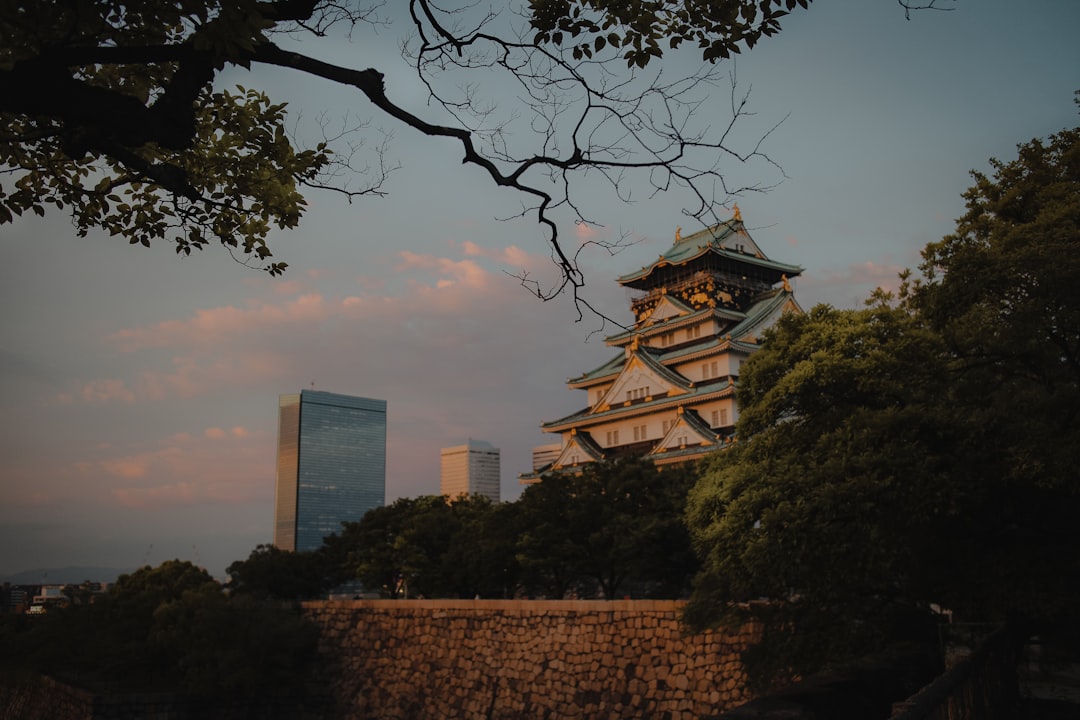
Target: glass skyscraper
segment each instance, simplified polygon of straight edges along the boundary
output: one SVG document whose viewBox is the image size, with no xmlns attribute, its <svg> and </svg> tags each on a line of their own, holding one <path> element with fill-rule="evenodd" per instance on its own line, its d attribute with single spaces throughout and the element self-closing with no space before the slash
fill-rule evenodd
<svg viewBox="0 0 1080 720">
<path fill-rule="evenodd" d="M 274 545 L 284 550 L 305 551 L 318 549 L 325 537 L 341 530 L 342 521 L 357 521 L 370 509 L 383 506 L 385 502 L 386 437 L 386 401 L 304 389 L 301 393 L 280 395 L 274 539 Z"/>
</svg>

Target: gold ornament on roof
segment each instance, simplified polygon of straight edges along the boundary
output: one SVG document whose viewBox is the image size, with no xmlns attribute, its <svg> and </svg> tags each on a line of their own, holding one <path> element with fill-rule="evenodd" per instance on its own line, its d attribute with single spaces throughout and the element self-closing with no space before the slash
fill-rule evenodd
<svg viewBox="0 0 1080 720">
<path fill-rule="evenodd" d="M 781 278 L 783 286 L 783 290 L 786 292 L 792 292 L 792 289 L 786 274 L 782 274 Z"/>
<path fill-rule="evenodd" d="M 733 219 L 736 221 L 741 222 L 742 220 L 741 212 L 736 202 L 733 206 Z"/>
<path fill-rule="evenodd" d="M 675 235 L 675 242 L 677 243 L 681 241 L 681 226 L 680 226 L 676 228 Z"/>
</svg>

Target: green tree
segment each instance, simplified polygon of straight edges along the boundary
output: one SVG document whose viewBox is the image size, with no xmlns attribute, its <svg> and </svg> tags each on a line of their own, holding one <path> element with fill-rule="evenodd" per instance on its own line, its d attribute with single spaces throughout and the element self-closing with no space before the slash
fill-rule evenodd
<svg viewBox="0 0 1080 720">
<path fill-rule="evenodd" d="M 521 526 L 521 534 L 516 543 L 516 559 L 521 569 L 522 588 L 527 595 L 563 599 L 573 590 L 584 590 L 581 550 L 584 530 L 581 509 L 574 495 L 575 478 L 570 475 L 552 474 L 526 488 L 517 502 Z"/>
<path fill-rule="evenodd" d="M 560 598 L 572 590 L 585 595 L 599 594 L 612 600 L 625 591 L 648 596 L 677 597 L 696 568 L 682 514 L 692 475 L 680 469 L 661 471 L 649 461 L 634 458 L 588 464 L 580 476 L 553 474 L 526 489 L 519 501 L 522 533 L 517 550 L 527 587 L 533 592 Z"/>
<path fill-rule="evenodd" d="M 442 557 L 443 575 L 454 596 L 465 598 L 502 598 L 512 596 L 516 588 L 519 574 L 515 551 L 520 525 L 517 503 L 493 503 L 486 497 L 479 495 L 454 499 L 449 506 L 455 519 L 455 530 Z"/>
<path fill-rule="evenodd" d="M 304 142 L 286 128 L 286 107 L 261 88 L 222 88 L 219 80 L 232 69 L 262 67 L 326 81 L 365 98 L 376 118 L 460 145 L 464 162 L 477 166 L 495 185 L 517 189 L 527 201 L 523 211 L 544 226 L 566 282 L 580 284 L 578 268 L 559 243 L 556 208 L 584 220 L 574 200 L 577 187 L 599 171 L 620 190 L 636 176 L 656 190 L 686 189 L 690 214 L 710 221 L 728 198 L 718 164 L 760 156 L 755 145 L 735 147 L 728 132 L 709 130 L 716 118 L 693 119 L 693 109 L 720 74 L 712 67 L 681 82 L 634 73 L 685 42 L 697 45 L 706 61 L 720 59 L 778 31 L 780 17 L 809 0 L 724 0 L 710 3 L 535 0 L 499 8 L 466 5 L 450 10 L 428 0 L 410 0 L 407 11 L 359 2 L 326 3 L 315 0 L 153 0 L 135 5 L 114 0 L 36 3 L 0 1 L 0 171 L 0 224 L 26 212 L 69 211 L 80 235 L 97 227 L 137 245 L 166 240 L 181 254 L 219 243 L 275 275 L 286 269 L 266 244 L 271 228 L 295 228 L 304 213 L 307 189 L 330 189 L 350 198 L 384 194 L 384 181 L 393 167 L 379 142 L 367 167 L 357 167 L 349 150 L 357 142 L 349 140 Z M 343 67 L 319 60 L 321 42 L 376 32 L 392 18 L 405 22 L 413 33 L 405 59 L 429 89 L 432 109 L 416 115 L 398 101 L 380 69 Z M 488 88 L 498 74 L 522 89 L 523 104 L 476 96 L 479 77 Z"/>
<path fill-rule="evenodd" d="M 991 160 L 992 174 L 973 172 L 975 183 L 964 195 L 968 210 L 958 221 L 955 233 L 924 249 L 923 276 L 913 283 L 909 303 L 943 336 L 948 348 L 955 395 L 978 429 L 968 467 L 978 476 L 967 482 L 983 523 L 972 522 L 972 557 L 966 582 L 980 591 L 950 601 L 968 613 L 995 616 L 1012 613 L 1045 620 L 1068 618 L 1073 588 L 1080 586 L 1080 540 L 1074 519 L 1080 507 L 1080 489 L 1075 480 L 1080 454 L 1080 294 L 1075 278 L 1080 276 L 1080 127 L 1019 145 L 1015 160 Z"/>
<path fill-rule="evenodd" d="M 249 595 L 227 596 L 215 585 L 186 591 L 180 598 L 161 605 L 155 610 L 147 639 L 148 646 L 171 662 L 178 684 L 189 694 L 258 703 L 263 712 L 284 702 L 297 701 L 304 693 L 309 670 L 315 661 L 318 629 L 295 612 L 273 603 L 258 602 Z"/>
<path fill-rule="evenodd" d="M 276 603 L 259 603 L 249 595 L 227 595 L 219 584 L 191 563 L 174 560 L 155 568 L 146 567 L 121 578 L 93 603 L 55 610 L 30 622 L 5 623 L 0 630 L 5 642 L 5 665 L 54 675 L 78 685 L 103 686 L 112 691 L 170 691 L 243 704 L 262 717 L 290 716 L 291 702 L 302 700 L 315 655 L 318 630 L 290 609 Z"/>
<path fill-rule="evenodd" d="M 805 315 L 786 314 L 764 337 L 763 348 L 744 365 L 740 376 L 738 433 L 741 441 L 732 449 L 711 455 L 690 495 L 688 519 L 703 566 L 685 616 L 694 628 L 743 618 L 751 601 L 763 600 L 778 634 L 762 673 L 803 673 L 826 657 L 844 657 L 874 649 L 893 636 L 894 624 L 939 598 L 926 563 L 936 564 L 935 548 L 927 540 L 953 505 L 948 476 L 964 418 L 940 401 L 948 389 L 941 340 L 904 310 L 881 306 L 853 312 L 818 306 Z"/>
<path fill-rule="evenodd" d="M 342 546 L 336 551 L 347 553 L 347 562 L 367 590 L 378 591 L 389 597 L 414 597 L 420 594 L 430 597 L 446 595 L 446 585 L 442 570 L 442 556 L 455 530 L 454 519 L 445 498 L 441 496 L 422 496 L 417 498 L 400 498 L 390 505 L 369 510 L 360 521 L 344 523 L 340 541 L 329 540 Z"/>
<path fill-rule="evenodd" d="M 225 570 L 231 576 L 226 586 L 233 593 L 250 595 L 257 600 L 275 599 L 284 600 L 315 599 L 320 597 L 344 579 L 326 550 L 299 552 L 284 551 L 274 546 L 264 544 L 256 547 L 246 560 L 236 561 Z"/>
<path fill-rule="evenodd" d="M 1015 162 L 993 161 L 993 178 L 978 173 L 956 233 L 925 249 L 922 278 L 906 277 L 899 303 L 880 291 L 868 309 L 847 312 L 821 306 L 804 315 L 787 315 L 764 337 L 763 348 L 744 367 L 739 390 L 739 445 L 710 459 L 691 495 L 688 518 L 703 566 L 685 617 L 694 628 L 737 619 L 751 611 L 768 617 L 771 637 L 759 650 L 763 674 L 784 677 L 880 647 L 899 638 L 914 638 L 933 603 L 968 621 L 1021 620 L 1067 632 L 1076 626 L 1070 611 L 1080 579 L 1080 536 L 1073 521 L 1080 510 L 1080 491 L 1075 482 L 1080 381 L 1074 358 L 1080 343 L 1080 295 L 1073 286 L 1080 233 L 1080 132 L 1072 130 L 1021 146 Z"/>
</svg>

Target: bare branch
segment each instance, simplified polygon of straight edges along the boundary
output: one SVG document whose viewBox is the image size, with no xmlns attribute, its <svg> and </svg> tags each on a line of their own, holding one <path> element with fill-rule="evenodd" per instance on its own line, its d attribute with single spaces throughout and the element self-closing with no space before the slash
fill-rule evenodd
<svg viewBox="0 0 1080 720">
<path fill-rule="evenodd" d="M 924 0 L 920 3 L 913 2 L 912 0 L 897 0 L 898 4 L 904 8 L 905 15 L 905 19 L 910 20 L 912 11 L 928 10 L 951 11 L 956 8 L 951 7 L 943 7 L 939 6 L 938 2 L 954 2 L 957 0 Z"/>
</svg>

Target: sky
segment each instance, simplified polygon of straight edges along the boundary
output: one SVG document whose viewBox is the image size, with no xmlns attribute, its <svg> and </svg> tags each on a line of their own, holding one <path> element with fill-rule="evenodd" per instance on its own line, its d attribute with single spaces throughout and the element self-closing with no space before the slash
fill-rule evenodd
<svg viewBox="0 0 1080 720">
<path fill-rule="evenodd" d="M 300 228 L 270 237 L 275 256 L 291 265 L 282 279 L 235 264 L 221 248 L 179 258 L 166 243 L 144 249 L 98 232 L 80 239 L 60 213 L 0 226 L 0 392 L 5 404 L 0 442 L 0 577 L 31 569 L 79 565 L 132 568 L 176 558 L 197 562 L 216 576 L 272 537 L 278 395 L 310 387 L 388 401 L 387 500 L 439 492 L 439 448 L 478 438 L 502 449 L 502 498 L 519 496 L 518 473 L 530 470 L 532 446 L 557 440 L 538 426 L 582 408 L 585 396 L 564 382 L 612 357 L 602 338 L 617 329 L 577 310 L 565 296 L 541 303 L 514 278 L 523 272 L 548 283 L 556 278 L 542 229 L 529 219 L 509 220 L 522 200 L 461 163 L 460 148 L 379 119 L 360 97 L 287 73 L 236 71 L 221 81 L 259 87 L 289 103 L 293 117 L 365 120 L 392 134 L 388 158 L 398 166 L 379 197 L 349 203 L 332 194 L 313 194 Z M 951 232 L 973 169 L 987 171 L 990 157 L 1010 159 L 1017 144 L 1079 124 L 1072 93 L 1080 88 L 1080 4 L 1072 0 L 958 0 L 953 11 L 905 14 L 890 0 L 822 0 L 786 19 L 782 32 L 729 64 L 754 113 L 738 126 L 750 137 L 766 134 L 765 149 L 784 174 L 759 172 L 774 189 L 737 198 L 745 223 L 767 256 L 806 268 L 793 284 L 802 306 L 857 307 L 874 287 L 896 288 L 899 271 L 917 265 L 921 248 Z M 693 228 L 680 213 L 683 197 L 636 197 L 628 204 L 587 186 L 578 199 L 594 225 L 562 227 L 571 249 L 588 240 L 628 238 L 634 242 L 614 256 L 588 245 L 582 254 L 586 299 L 618 322 L 629 322 L 628 295 L 613 279 L 648 263 L 671 245 L 676 227 Z M 433 112 L 393 48 L 406 28 L 397 24 L 308 52 L 386 73 L 389 96 L 419 115 Z M 725 119 L 731 98 L 720 90 L 701 111 Z"/>
</svg>

